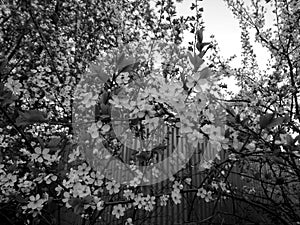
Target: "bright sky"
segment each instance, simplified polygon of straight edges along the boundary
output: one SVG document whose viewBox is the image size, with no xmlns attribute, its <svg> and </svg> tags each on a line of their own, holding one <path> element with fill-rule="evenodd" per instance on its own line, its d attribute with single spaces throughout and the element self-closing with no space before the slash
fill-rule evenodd
<svg viewBox="0 0 300 225">
<path fill-rule="evenodd" d="M 226 3 L 222 0 L 204 0 L 200 3 L 200 7 L 204 7 L 204 11 L 202 14 L 205 27 L 204 37 L 206 41 L 209 41 L 211 35 L 214 35 L 218 43 L 220 48 L 221 54 L 225 59 L 233 55 L 237 55 L 237 59 L 235 61 L 233 65 L 238 66 L 240 61 L 241 46 L 240 37 L 240 30 L 238 21 L 233 15 L 231 11 L 227 8 Z M 252 38 L 255 52 L 258 58 L 258 64 L 262 67 L 264 67 L 268 60 L 268 57 L 266 57 L 267 52 L 259 45 L 254 43 L 254 32 L 251 38 Z M 190 9 L 191 3 L 195 1 L 192 0 L 185 0 L 181 3 L 178 3 L 178 15 L 192 15 L 193 12 Z M 193 37 L 188 34 L 187 35 L 185 42 L 192 41 Z M 250 1 L 249 0 L 245 0 L 244 2 Z"/>
<path fill-rule="evenodd" d="M 238 21 L 235 19 L 230 11 L 222 0 L 205 0 L 200 3 L 204 10 L 202 14 L 204 22 L 205 27 L 204 36 L 204 41 L 210 41 L 210 36 L 214 35 L 220 46 L 221 50 L 221 54 L 225 57 L 229 57 L 234 54 L 239 55 L 241 47 L 240 40 L 240 31 Z M 178 14 L 183 15 L 192 15 L 190 9 L 191 3 L 195 1 L 191 0 L 186 0 L 179 4 L 178 5 Z M 192 41 L 193 37 L 191 36 L 186 38 L 186 41 Z"/>
<path fill-rule="evenodd" d="M 239 67 L 241 60 L 241 43 L 240 38 L 241 32 L 238 21 L 233 15 L 233 13 L 227 8 L 226 3 L 222 0 L 204 0 L 200 3 L 200 7 L 203 7 L 204 11 L 202 14 L 203 19 L 205 28 L 204 35 L 204 41 L 210 41 L 210 36 L 214 35 L 219 45 L 221 57 L 228 58 L 231 56 L 235 55 L 238 57 L 232 62 L 232 66 Z M 254 51 L 257 56 L 257 60 L 259 65 L 261 69 L 265 69 L 269 58 L 268 52 L 260 45 L 254 42 L 254 32 L 249 34 L 251 34 L 252 43 Z M 190 6 L 194 0 L 185 0 L 181 3 L 178 3 L 178 16 L 183 15 L 194 15 L 194 12 L 190 10 Z M 194 39 L 193 35 L 186 33 L 184 43 L 191 41 Z M 231 79 L 229 82 L 225 82 L 229 85 L 233 83 Z M 250 0 L 246 0 L 243 2 L 247 2 Z M 235 88 L 232 85 L 231 88 Z"/>
</svg>

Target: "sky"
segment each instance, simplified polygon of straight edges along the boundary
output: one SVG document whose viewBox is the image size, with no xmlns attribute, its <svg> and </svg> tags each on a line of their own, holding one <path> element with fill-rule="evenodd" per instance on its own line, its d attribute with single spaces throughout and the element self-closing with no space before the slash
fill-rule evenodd
<svg viewBox="0 0 300 225">
<path fill-rule="evenodd" d="M 205 0 L 200 3 L 204 10 L 202 14 L 203 19 L 205 28 L 204 35 L 204 41 L 210 41 L 210 36 L 214 35 L 220 47 L 221 53 L 224 57 L 229 57 L 235 54 L 240 55 L 241 44 L 240 43 L 240 31 L 238 21 L 234 18 L 232 13 L 226 6 L 223 0 Z M 191 3 L 195 1 L 192 0 L 184 0 L 183 2 L 178 4 L 178 15 L 192 15 L 193 12 L 190 9 Z M 193 40 L 192 35 L 186 34 L 190 37 L 185 36 L 185 42 Z"/>
<path fill-rule="evenodd" d="M 235 61 L 233 65 L 238 66 L 240 62 L 241 46 L 240 38 L 241 30 L 240 31 L 238 20 L 234 17 L 232 12 L 227 8 L 226 3 L 222 0 L 204 0 L 199 4 L 204 10 L 202 16 L 204 23 L 205 28 L 204 35 L 204 41 L 210 41 L 210 36 L 214 35 L 219 45 L 221 54 L 225 59 L 233 55 L 237 55 L 237 59 Z M 254 32 L 251 32 L 251 38 L 255 53 L 257 54 L 258 63 L 260 67 L 264 68 L 269 59 L 267 50 L 262 47 L 261 45 L 254 42 Z M 183 0 L 182 3 L 177 3 L 178 11 L 178 15 L 195 15 L 190 9 L 191 4 L 195 0 Z M 185 37 L 185 43 L 193 40 L 192 35 L 187 33 Z M 243 0 L 246 2 L 250 0 Z"/>
<path fill-rule="evenodd" d="M 240 40 L 241 31 L 238 20 L 234 16 L 223 0 L 204 0 L 200 3 L 200 7 L 203 7 L 202 19 L 203 19 L 205 28 L 204 33 L 204 41 L 211 41 L 210 36 L 213 34 L 220 48 L 220 53 L 223 58 L 228 58 L 231 56 L 236 55 L 237 56 L 232 62 L 231 66 L 235 67 L 239 67 L 241 60 L 241 38 Z M 254 42 L 254 31 L 250 32 L 250 36 L 254 50 L 254 51 L 257 56 L 257 60 L 258 64 L 261 69 L 266 69 L 266 65 L 269 59 L 269 55 L 268 51 L 259 44 Z M 195 12 L 190 10 L 190 6 L 194 0 L 184 0 L 180 3 L 177 3 L 177 8 L 178 16 L 185 15 L 194 15 Z M 187 32 L 184 39 L 185 46 L 188 41 L 193 41 L 194 38 L 193 35 Z M 226 82 L 230 89 L 234 89 L 237 87 L 233 84 L 235 83 L 233 79 L 228 79 Z M 243 2 L 247 2 L 250 0 L 246 0 Z"/>
</svg>

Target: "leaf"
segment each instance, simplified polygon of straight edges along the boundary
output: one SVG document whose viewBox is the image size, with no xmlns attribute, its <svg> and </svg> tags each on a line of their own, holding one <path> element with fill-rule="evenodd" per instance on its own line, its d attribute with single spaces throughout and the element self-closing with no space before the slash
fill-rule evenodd
<svg viewBox="0 0 300 225">
<path fill-rule="evenodd" d="M 271 123 L 269 123 L 267 127 L 270 128 L 280 125 L 284 122 L 285 118 L 283 117 L 278 117 L 280 118 L 276 118 L 271 121 Z"/>
<path fill-rule="evenodd" d="M 103 104 L 107 104 L 109 99 L 109 94 L 106 90 L 102 95 L 101 97 L 101 101 Z"/>
<path fill-rule="evenodd" d="M 46 145 L 46 147 L 50 149 L 50 152 L 55 152 L 60 150 L 60 146 L 62 139 L 59 137 L 54 137 L 50 139 Z"/>
<path fill-rule="evenodd" d="M 109 77 L 103 70 L 101 65 L 97 65 L 92 63 L 90 65 L 90 69 L 92 74 L 96 74 L 97 76 L 98 77 L 99 77 L 101 81 L 105 83 L 109 78 Z"/>
<path fill-rule="evenodd" d="M 205 46 L 211 44 L 209 42 L 201 43 L 198 42 L 196 45 L 197 50 L 200 52 L 202 51 Z"/>
<path fill-rule="evenodd" d="M 47 122 L 47 116 L 45 113 L 38 110 L 30 110 L 23 112 L 19 112 L 19 116 L 16 120 L 16 125 L 19 126 L 26 126 L 31 124 Z"/>
<path fill-rule="evenodd" d="M 241 123 L 243 126 L 247 126 L 250 120 L 250 118 L 246 118 L 242 120 Z"/>
<path fill-rule="evenodd" d="M 17 202 L 22 203 L 27 203 L 26 199 L 21 196 L 20 194 L 16 194 L 16 196 L 15 197 Z"/>
<path fill-rule="evenodd" d="M 200 79 L 205 79 L 209 78 L 212 74 L 212 71 L 207 67 L 205 68 L 204 69 L 200 71 Z"/>
<path fill-rule="evenodd" d="M 195 54 L 194 55 L 193 57 L 192 54 L 189 52 L 187 52 L 189 59 L 191 63 L 194 67 L 193 71 L 196 72 L 204 62 L 204 60 Z"/>
<path fill-rule="evenodd" d="M 60 143 L 62 139 L 59 137 L 54 137 L 52 138 L 48 141 L 47 146 L 49 148 L 53 148 L 57 147 Z"/>
<path fill-rule="evenodd" d="M 275 115 L 274 113 L 268 113 L 265 115 L 260 117 L 259 122 L 260 125 L 262 129 L 264 129 L 268 127 L 268 126 L 272 121 Z"/>
<path fill-rule="evenodd" d="M 123 68 L 120 72 L 120 73 L 125 72 L 130 72 L 137 68 L 137 67 L 140 63 L 139 62 L 135 62 L 135 63 L 127 65 L 124 67 Z"/>
<path fill-rule="evenodd" d="M 203 39 L 203 28 L 199 29 L 201 30 L 197 30 L 196 35 L 197 39 L 199 43 L 202 43 Z"/>
<path fill-rule="evenodd" d="M 121 86 L 120 88 L 115 88 L 113 92 L 113 94 L 118 95 L 122 90 Z"/>
<path fill-rule="evenodd" d="M 185 91 L 189 91 L 188 90 L 187 84 L 186 86 L 187 80 L 185 78 L 184 74 L 182 73 L 180 73 L 180 77 L 183 84 L 183 87 Z"/>
<path fill-rule="evenodd" d="M 11 91 L 4 86 L 4 84 L 0 83 L 0 101 L 1 105 L 5 107 L 5 106 L 9 105 L 14 102 L 17 98 Z"/>
<path fill-rule="evenodd" d="M 140 62 L 136 62 L 136 61 L 133 57 L 125 58 L 125 56 L 126 55 L 122 54 L 117 61 L 117 68 L 119 72 L 119 73 L 126 72 L 131 72 L 139 63 Z"/>
<path fill-rule="evenodd" d="M 194 58 L 190 52 L 187 52 L 187 54 L 191 64 L 194 65 Z"/>
<path fill-rule="evenodd" d="M 81 214 L 84 209 L 83 205 L 84 203 L 82 199 L 78 198 L 73 198 L 69 200 L 69 203 L 72 207 L 74 211 L 74 213 L 79 215 L 80 214 Z"/>
<path fill-rule="evenodd" d="M 105 104 L 101 103 L 100 106 L 101 111 L 101 115 L 110 115 L 111 111 L 111 106 L 110 108 L 109 104 Z"/>
<path fill-rule="evenodd" d="M 288 134 L 287 135 L 286 137 L 287 145 L 291 145 L 290 146 L 294 144 L 294 140 L 292 136 Z"/>
<path fill-rule="evenodd" d="M 37 139 L 39 143 L 39 144 L 42 148 L 43 150 L 45 147 L 45 145 L 43 140 L 38 136 Z"/>
<path fill-rule="evenodd" d="M 116 62 L 117 66 L 121 64 L 124 60 L 125 59 L 125 55 L 126 54 L 122 53 L 121 54 L 119 57 Z"/>
<path fill-rule="evenodd" d="M 300 143 L 300 135 L 297 135 L 294 139 L 293 144 L 296 144 L 297 142 Z"/>
<path fill-rule="evenodd" d="M 271 114 L 269 113 L 264 116 L 260 117 L 260 125 L 262 129 L 268 128 L 272 128 L 276 126 L 280 125 L 289 121 L 289 117 L 290 116 L 286 115 L 283 117 L 279 117 L 275 118 L 274 119 L 275 115 L 274 113 Z"/>
<path fill-rule="evenodd" d="M 290 117 L 287 113 L 284 118 L 284 119 L 283 123 L 287 123 L 290 122 Z"/>
</svg>

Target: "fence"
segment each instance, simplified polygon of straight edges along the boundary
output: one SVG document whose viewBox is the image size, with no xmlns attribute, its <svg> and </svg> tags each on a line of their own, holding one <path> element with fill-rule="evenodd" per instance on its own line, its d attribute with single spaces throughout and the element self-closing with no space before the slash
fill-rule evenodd
<svg viewBox="0 0 300 225">
<path fill-rule="evenodd" d="M 182 200 L 181 204 L 175 205 L 170 199 L 167 206 L 156 206 L 153 212 L 149 212 L 142 210 L 137 210 L 133 208 L 126 211 L 127 216 L 134 218 L 135 224 L 151 224 L 164 225 L 187 224 L 191 225 L 200 224 L 208 224 L 208 220 L 213 217 L 209 224 L 237 224 L 230 215 L 233 211 L 238 209 L 230 199 L 220 199 L 216 202 L 206 202 L 202 199 L 196 196 L 195 192 L 188 192 L 183 194 Z M 163 160 L 171 154 L 175 150 L 183 154 L 188 151 L 192 151 L 193 153 L 185 169 L 180 171 L 181 175 L 192 178 L 192 184 L 195 188 L 199 186 L 203 180 L 205 175 L 200 171 L 198 166 L 205 160 L 216 158 L 215 157 L 217 150 L 209 144 L 205 143 L 199 144 L 196 149 L 192 149 L 191 145 L 187 144 L 186 138 L 179 135 L 178 129 L 166 126 L 162 133 L 158 133 L 153 138 L 157 140 L 155 144 L 165 141 L 166 147 L 163 154 L 158 154 L 155 160 L 158 162 Z M 141 144 L 137 138 L 133 137 L 130 141 L 125 143 L 119 156 L 126 162 L 129 162 L 132 157 L 133 152 L 140 147 Z M 111 224 L 125 224 L 125 220 L 119 219 L 118 221 L 112 214 L 112 206 L 107 206 L 96 224 L 98 225 Z M 71 224 L 76 225 L 82 225 L 83 223 L 82 219 L 78 216 L 67 210 L 63 209 L 60 213 L 62 222 L 61 225 L 67 225 Z M 163 181 L 143 188 L 149 192 L 153 191 L 157 194 L 165 190 L 171 191 L 168 181 Z M 241 186 L 242 182 L 238 176 L 231 176 L 230 180 L 234 182 L 237 186 Z M 228 216 L 217 214 L 218 211 L 228 212 Z M 221 158 L 225 158 L 225 153 L 221 153 Z"/>
</svg>

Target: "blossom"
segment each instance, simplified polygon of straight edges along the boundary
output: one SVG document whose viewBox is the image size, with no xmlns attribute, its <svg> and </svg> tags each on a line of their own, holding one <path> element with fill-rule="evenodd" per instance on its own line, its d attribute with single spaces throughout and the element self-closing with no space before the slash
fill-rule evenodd
<svg viewBox="0 0 300 225">
<path fill-rule="evenodd" d="M 69 192 L 64 192 L 63 195 L 64 199 L 63 197 L 62 202 L 64 202 L 65 203 L 67 208 L 70 208 L 71 206 L 69 203 L 69 201 L 71 197 Z"/>
<path fill-rule="evenodd" d="M 222 191 L 226 191 L 226 185 L 222 180 L 219 184 L 219 185 L 222 190 Z"/>
<path fill-rule="evenodd" d="M 100 211 L 103 209 L 104 209 L 104 201 L 100 200 L 100 198 L 96 197 L 94 197 L 94 201 L 96 204 L 97 210 Z"/>
<path fill-rule="evenodd" d="M 78 166 L 78 173 L 81 175 L 87 174 L 91 169 L 91 167 L 89 167 L 86 163 L 82 163 L 84 164 Z"/>
<path fill-rule="evenodd" d="M 155 203 L 156 205 L 155 200 L 155 196 L 151 196 L 150 198 L 150 195 L 147 195 L 145 199 L 145 210 L 150 211 L 152 211 L 154 208 Z"/>
<path fill-rule="evenodd" d="M 183 189 L 183 185 L 180 183 L 181 182 L 175 181 L 173 185 L 174 192 L 180 192 L 181 189 Z"/>
<path fill-rule="evenodd" d="M 13 173 L 9 173 L 0 177 L 1 179 L 0 178 L 1 183 L 5 185 L 7 187 L 14 187 L 14 186 L 17 181 L 17 176 L 12 174 Z M 1 184 L 0 186 L 1 188 Z"/>
<path fill-rule="evenodd" d="M 56 186 L 58 187 L 55 187 L 55 191 L 57 192 L 57 196 L 61 194 L 61 191 L 64 189 L 60 186 Z"/>
<path fill-rule="evenodd" d="M 4 164 L 0 164 L 0 173 L 5 173 L 4 169 L 3 171 L 4 165 Z"/>
<path fill-rule="evenodd" d="M 48 174 L 44 179 L 48 185 L 49 184 L 53 182 L 51 181 L 56 181 L 57 180 L 57 176 L 53 174 Z"/>
<path fill-rule="evenodd" d="M 206 194 L 206 190 L 204 188 L 200 188 L 199 190 L 198 188 L 197 196 L 201 196 L 199 197 L 204 198 Z"/>
<path fill-rule="evenodd" d="M 223 137 L 221 135 L 221 127 L 219 127 L 211 126 L 211 128 L 210 137 L 209 135 L 210 139 L 214 140 L 218 140 L 216 141 L 223 139 Z"/>
<path fill-rule="evenodd" d="M 82 103 L 87 107 L 85 108 L 88 108 L 92 106 L 96 105 L 98 97 L 96 94 L 94 97 L 92 92 L 87 92 L 89 93 L 84 93 L 80 95 L 83 97 Z"/>
<path fill-rule="evenodd" d="M 46 198 L 41 198 L 39 194 L 35 195 L 37 196 L 30 196 L 29 199 L 29 203 L 25 206 L 22 207 L 23 210 L 25 210 L 29 209 L 32 214 L 33 212 L 33 216 L 35 216 L 40 213 L 40 212 L 43 207 L 43 204 L 48 200 L 47 196 Z"/>
<path fill-rule="evenodd" d="M 205 196 L 205 198 L 204 198 L 206 202 L 208 202 L 212 200 L 212 192 L 210 191 L 208 191 Z"/>
<path fill-rule="evenodd" d="M 118 193 L 119 192 L 120 184 L 115 182 L 116 181 L 110 181 L 112 182 L 107 182 L 106 187 L 109 192 L 110 196 L 111 195 L 115 193 Z"/>
<path fill-rule="evenodd" d="M 49 150 L 48 148 L 44 148 L 43 150 L 39 147 L 37 147 L 33 150 L 35 150 L 35 153 L 32 154 L 31 157 L 32 160 L 41 163 L 45 161 L 51 162 L 53 161 L 53 157 L 49 154 Z"/>
<path fill-rule="evenodd" d="M 91 195 L 91 191 L 89 186 L 81 184 L 82 183 L 78 182 L 73 186 L 74 193 L 73 191 L 73 196 L 76 197 L 81 197 L 81 198 Z"/>
<path fill-rule="evenodd" d="M 181 192 L 172 191 L 171 195 L 172 199 L 173 200 L 175 204 L 180 204 L 181 203 L 181 199 L 182 197 L 180 193 Z"/>
<path fill-rule="evenodd" d="M 203 160 L 205 161 L 201 163 L 200 168 L 203 169 L 210 169 L 212 167 L 213 161 L 214 160 Z"/>
<path fill-rule="evenodd" d="M 39 194 L 38 194 L 34 197 L 35 196 L 30 196 L 29 201 L 30 199 L 29 205 L 28 203 L 28 208 L 34 209 L 38 209 L 38 210 L 42 209 L 43 205 L 44 202 L 46 202 L 42 199 L 41 199 Z"/>
<path fill-rule="evenodd" d="M 190 178 L 186 178 L 185 181 L 188 185 L 192 185 L 191 184 L 192 179 Z"/>
<path fill-rule="evenodd" d="M 134 193 L 130 190 L 124 190 L 124 192 L 123 196 L 127 199 L 134 199 Z"/>
<path fill-rule="evenodd" d="M 92 138 L 98 138 L 99 136 L 98 127 L 96 123 L 94 123 L 88 128 L 87 132 L 91 135 Z"/>
<path fill-rule="evenodd" d="M 104 177 L 105 176 L 99 173 L 101 172 L 97 171 L 96 173 L 95 180 L 95 185 L 100 186 L 102 186 Z"/>
<path fill-rule="evenodd" d="M 125 225 L 133 225 L 133 223 L 132 218 L 127 218 L 127 221 L 126 219 Z"/>
<path fill-rule="evenodd" d="M 18 184 L 18 186 L 22 192 L 28 193 L 35 188 L 36 184 L 31 181 L 28 180 L 24 180 Z"/>
<path fill-rule="evenodd" d="M 93 172 L 89 174 L 84 176 L 83 179 L 86 184 L 90 184 L 89 185 L 94 183 L 95 179 L 95 173 Z"/>
<path fill-rule="evenodd" d="M 218 186 L 216 182 L 217 181 L 213 181 L 211 184 L 212 187 L 216 189 L 218 188 Z"/>
<path fill-rule="evenodd" d="M 229 154 L 228 158 L 233 161 L 236 161 L 237 159 L 236 154 L 232 153 L 230 154 Z"/>
<path fill-rule="evenodd" d="M 115 215 L 118 220 L 121 216 L 124 216 L 125 208 L 120 204 L 117 205 L 113 207 L 112 215 Z"/>
<path fill-rule="evenodd" d="M 207 191 L 203 188 L 199 188 L 201 189 L 198 189 L 197 196 L 201 196 L 199 197 L 204 198 L 205 201 L 208 202 L 212 200 L 212 193 L 211 191 Z"/>
<path fill-rule="evenodd" d="M 21 93 L 19 92 L 22 91 L 22 84 L 17 80 L 15 80 L 10 77 L 10 78 L 7 79 L 7 81 L 6 85 L 13 93 L 17 95 Z"/>
<path fill-rule="evenodd" d="M 135 201 L 133 204 L 133 205 L 138 207 L 140 209 L 145 206 L 145 199 L 141 194 L 137 194 L 139 195 L 134 199 Z"/>
<path fill-rule="evenodd" d="M 169 195 L 163 195 L 161 196 L 160 197 L 160 205 L 162 206 L 166 206 L 167 204 L 168 198 L 169 200 Z"/>
<path fill-rule="evenodd" d="M 69 160 L 68 158 L 68 163 L 74 162 L 79 156 L 80 154 L 79 148 L 77 148 L 73 150 L 68 156 Z"/>
<path fill-rule="evenodd" d="M 130 81 L 129 73 L 127 72 L 125 72 L 123 73 L 117 77 L 116 82 L 120 85 L 128 83 L 129 79 Z"/>
<path fill-rule="evenodd" d="M 140 179 L 137 177 L 134 178 L 134 179 L 130 181 L 130 186 L 135 187 L 137 187 L 140 183 Z"/>
</svg>

